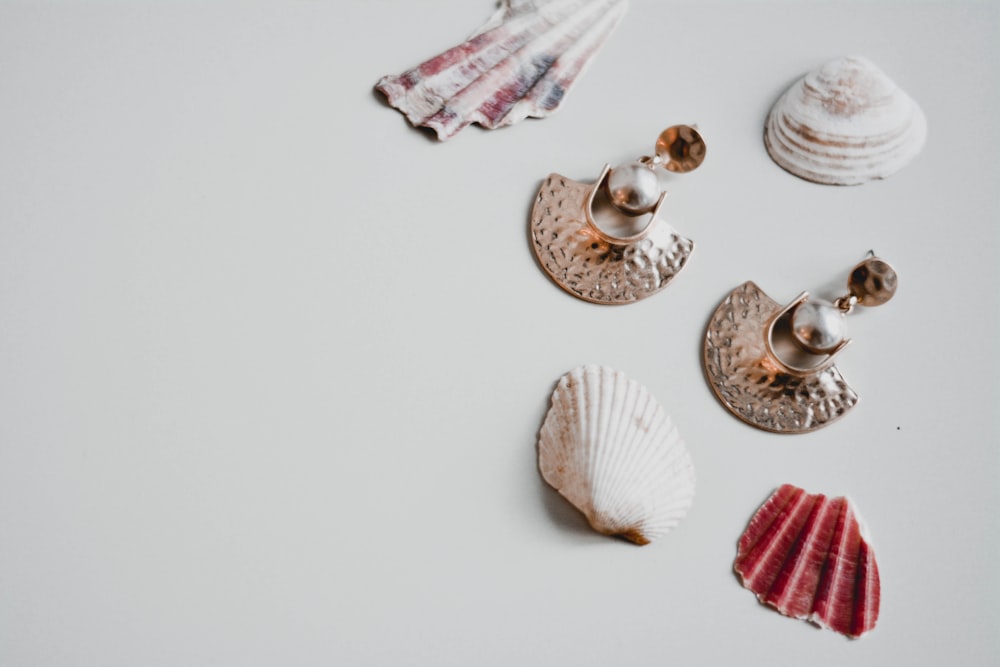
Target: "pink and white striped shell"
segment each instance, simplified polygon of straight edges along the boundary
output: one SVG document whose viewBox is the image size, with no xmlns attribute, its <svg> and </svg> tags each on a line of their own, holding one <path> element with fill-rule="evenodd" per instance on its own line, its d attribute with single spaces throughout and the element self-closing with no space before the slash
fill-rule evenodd
<svg viewBox="0 0 1000 667">
<path fill-rule="evenodd" d="M 877 564 L 865 527 L 851 501 L 845 497 L 829 498 L 821 494 L 808 494 L 803 489 L 787 484 L 779 488 L 757 511 L 739 542 L 734 568 L 746 588 L 754 592 L 760 601 L 791 617 L 807 620 L 853 638 L 860 637 L 874 628 L 878 617 L 880 600 L 880 583 Z"/>
<path fill-rule="evenodd" d="M 538 452 L 540 472 L 546 481 L 586 516 L 592 527 L 602 534 L 618 536 L 642 545 L 666 534 L 683 519 L 692 503 L 694 495 L 694 468 L 686 447 L 669 417 L 647 389 L 618 371 L 604 367 L 590 365 L 577 368 L 563 376 L 552 394 L 551 405 L 539 433 Z"/>
<path fill-rule="evenodd" d="M 807 74 L 791 86 L 773 105 L 765 124 L 764 143 L 771 157 L 780 166 L 794 175 L 816 183 L 836 185 L 854 185 L 888 177 L 913 160 L 923 147 L 926 139 L 926 119 L 918 105 L 873 63 L 863 57 L 840 57 Z"/>
<path fill-rule="evenodd" d="M 387 75 L 377 83 L 376 89 L 386 95 L 390 105 L 403 113 L 412 125 L 432 128 L 440 141 L 448 139 L 473 122 L 490 129 L 514 124 L 528 117 L 545 117 L 557 109 L 570 89 L 617 25 L 627 9 L 627 0 L 502 0 L 496 13 L 466 41 L 399 75 Z"/>
</svg>

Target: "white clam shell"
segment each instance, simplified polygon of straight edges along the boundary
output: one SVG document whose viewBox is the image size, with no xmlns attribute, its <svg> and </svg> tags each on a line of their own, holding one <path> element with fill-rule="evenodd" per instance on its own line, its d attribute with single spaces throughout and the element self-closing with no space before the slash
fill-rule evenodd
<svg viewBox="0 0 1000 667">
<path fill-rule="evenodd" d="M 926 137 L 926 118 L 917 104 L 874 64 L 862 57 L 840 57 L 807 74 L 791 86 L 774 104 L 766 121 L 764 139 L 767 150 L 776 163 L 794 175 L 816 183 L 836 185 L 853 185 L 888 177 L 909 163 L 922 150 Z"/>
<path fill-rule="evenodd" d="M 540 430 L 538 446 L 539 468 L 544 479 L 584 514 L 594 529 L 603 534 L 620 536 L 639 544 L 645 544 L 666 534 L 683 519 L 692 504 L 695 488 L 694 468 L 689 454 L 670 418 L 648 390 L 619 371 L 604 367 L 590 365 L 575 369 L 562 377 L 552 395 L 552 403 Z"/>
</svg>

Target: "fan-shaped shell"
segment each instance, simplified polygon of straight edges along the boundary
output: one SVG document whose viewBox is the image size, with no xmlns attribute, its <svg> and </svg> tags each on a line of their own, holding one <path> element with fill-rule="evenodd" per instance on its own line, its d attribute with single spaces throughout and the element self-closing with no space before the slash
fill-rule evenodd
<svg viewBox="0 0 1000 667">
<path fill-rule="evenodd" d="M 412 125 L 433 128 L 440 140 L 448 139 L 470 124 L 475 123 L 490 129 L 513 124 L 529 116 L 542 118 L 556 111 L 567 93 L 620 21 L 627 7 L 627 0 L 501 0 L 498 11 L 466 41 L 399 75 L 387 75 L 378 82 L 376 89 L 385 94 L 391 106 L 405 114 Z"/>
<path fill-rule="evenodd" d="M 842 57 L 827 63 L 794 83 L 774 104 L 766 121 L 764 139 L 767 150 L 775 162 L 788 171 L 804 179 L 822 184 L 851 185 L 888 177 L 910 162 L 922 150 L 926 136 L 926 119 L 919 106 L 873 63 L 863 57 Z"/>
<path fill-rule="evenodd" d="M 585 515 L 593 528 L 600 533 L 623 537 L 638 544 L 645 544 L 669 532 L 686 515 L 694 497 L 694 468 L 687 450 L 671 420 L 646 388 L 613 369 L 591 365 L 575 369 L 562 377 L 553 393 L 551 405 L 540 431 L 538 447 L 539 467 L 543 478 Z"/>
<path fill-rule="evenodd" d="M 821 494 L 808 494 L 803 489 L 787 484 L 779 488 L 757 511 L 739 542 L 734 568 L 746 588 L 754 592 L 760 601 L 788 616 L 807 620 L 853 638 L 859 637 L 875 627 L 879 611 L 880 583 L 874 551 L 870 545 L 867 531 L 851 501 L 845 497 L 829 498 Z"/>
</svg>

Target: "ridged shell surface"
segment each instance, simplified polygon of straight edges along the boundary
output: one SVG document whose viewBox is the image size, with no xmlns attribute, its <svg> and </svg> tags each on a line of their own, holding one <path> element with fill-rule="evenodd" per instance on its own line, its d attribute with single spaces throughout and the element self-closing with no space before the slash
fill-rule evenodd
<svg viewBox="0 0 1000 667">
<path fill-rule="evenodd" d="M 754 592 L 760 601 L 791 617 L 807 620 L 852 638 L 860 637 L 874 628 L 878 617 L 880 600 L 880 582 L 875 556 L 864 526 L 850 500 L 844 497 L 828 498 L 821 494 L 809 494 L 800 488 L 786 484 L 779 488 L 757 511 L 739 542 L 734 568 L 746 588 Z"/>
<path fill-rule="evenodd" d="M 540 472 L 545 480 L 584 514 L 594 529 L 603 534 L 620 536 L 638 544 L 645 544 L 666 534 L 683 519 L 692 503 L 694 495 L 694 468 L 688 452 L 671 420 L 648 390 L 619 371 L 590 364 L 576 369 L 561 377 L 553 394 L 550 408 L 539 433 L 538 451 Z"/>
<path fill-rule="evenodd" d="M 890 176 L 910 162 L 922 150 L 926 137 L 926 118 L 916 102 L 870 61 L 861 57 L 840 57 L 807 74 L 795 83 L 775 102 L 766 121 L 764 139 L 767 150 L 776 163 L 793 174 L 816 183 L 836 185 L 854 185 Z"/>
<path fill-rule="evenodd" d="M 502 0 L 496 13 L 466 41 L 399 75 L 386 75 L 375 87 L 386 96 L 391 106 L 402 112 L 412 124 L 433 129 L 440 140 L 448 139 L 473 122 L 490 129 L 517 123 L 527 117 L 545 117 L 556 110 L 569 90 L 613 31 L 627 9 L 627 0 Z"/>
</svg>

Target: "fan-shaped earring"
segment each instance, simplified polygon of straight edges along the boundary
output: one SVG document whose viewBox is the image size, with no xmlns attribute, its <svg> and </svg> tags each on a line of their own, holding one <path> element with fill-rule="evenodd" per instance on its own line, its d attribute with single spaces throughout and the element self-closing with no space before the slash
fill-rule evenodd
<svg viewBox="0 0 1000 667">
<path fill-rule="evenodd" d="M 705 142 L 694 127 L 679 124 L 663 131 L 657 141 L 654 154 L 612 168 L 606 164 L 595 184 L 587 184 L 553 173 L 543 183 L 536 197 L 530 220 L 532 246 L 542 268 L 561 287 L 578 298 L 598 304 L 623 304 L 641 300 L 663 289 L 685 264 L 693 249 L 693 242 L 682 236 L 658 216 L 667 192 L 660 187 L 659 168 L 682 174 L 697 168 L 705 158 Z M 600 224 L 594 219 L 597 211 L 604 221 Z"/>
<path fill-rule="evenodd" d="M 897 276 L 892 266 L 873 254 L 852 269 L 848 281 L 848 293 L 831 304 L 811 299 L 806 291 L 783 308 L 750 280 L 730 293 L 718 307 L 710 320 L 705 337 L 703 362 L 707 378 L 715 394 L 726 408 L 748 424 L 769 431 L 784 433 L 804 433 L 827 425 L 844 416 L 860 399 L 834 364 L 836 356 L 849 344 L 843 318 L 857 306 L 874 307 L 888 302 L 896 292 Z"/>
</svg>

